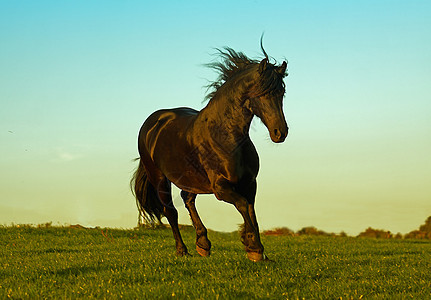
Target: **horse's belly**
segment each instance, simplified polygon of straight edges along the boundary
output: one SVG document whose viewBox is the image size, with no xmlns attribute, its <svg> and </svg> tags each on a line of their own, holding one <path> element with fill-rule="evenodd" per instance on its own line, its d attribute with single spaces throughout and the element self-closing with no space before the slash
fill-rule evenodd
<svg viewBox="0 0 431 300">
<path fill-rule="evenodd" d="M 184 155 L 174 155 L 170 156 L 168 155 L 162 160 L 164 161 L 159 163 L 159 167 L 165 176 L 180 189 L 197 194 L 205 194 L 212 193 L 211 189 L 211 185 L 207 175 L 205 171 L 200 164 L 197 163 L 195 164 Z"/>
<path fill-rule="evenodd" d="M 177 176 L 170 174 L 166 177 L 180 189 L 189 192 L 197 194 L 209 194 L 213 193 L 212 188 L 211 190 L 211 185 L 208 179 L 205 175 L 197 174 L 193 171 L 185 171 Z"/>
</svg>

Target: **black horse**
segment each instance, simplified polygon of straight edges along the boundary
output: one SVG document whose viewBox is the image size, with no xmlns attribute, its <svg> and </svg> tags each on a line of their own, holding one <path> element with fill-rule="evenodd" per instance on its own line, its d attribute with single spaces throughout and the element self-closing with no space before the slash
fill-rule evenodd
<svg viewBox="0 0 431 300">
<path fill-rule="evenodd" d="M 261 241 L 254 207 L 257 184 L 256 179 L 259 167 L 259 156 L 249 136 L 249 130 L 252 119 L 255 115 L 261 119 L 267 128 L 273 142 L 280 143 L 284 141 L 288 133 L 288 129 L 283 112 L 283 99 L 285 92 L 285 85 L 283 79 L 286 75 L 287 64 L 285 60 L 279 67 L 271 63 L 261 43 L 261 48 L 265 57 L 260 61 L 250 59 L 241 52 L 236 52 L 229 47 L 218 51 L 222 60 L 208 65 L 219 72 L 219 79 L 209 86 L 213 91 L 208 95 L 209 103 L 200 111 L 184 107 L 156 111 L 147 118 L 140 130 L 138 139 L 139 165 L 132 179 L 132 185 L 140 213 L 148 221 L 159 221 L 163 215 L 168 219 L 176 242 L 176 253 L 180 256 L 189 254 L 179 232 L 177 211 L 173 204 L 171 193 L 171 182 L 181 189 L 181 196 L 189 212 L 197 234 L 196 243 L 197 252 L 202 256 L 210 255 L 211 244 L 207 237 L 207 231 L 200 218 L 195 206 L 196 194 L 214 194 L 217 199 L 233 204 L 243 217 L 244 223 L 241 238 L 249 259 L 253 261 L 258 261 L 266 259 Z"/>
</svg>

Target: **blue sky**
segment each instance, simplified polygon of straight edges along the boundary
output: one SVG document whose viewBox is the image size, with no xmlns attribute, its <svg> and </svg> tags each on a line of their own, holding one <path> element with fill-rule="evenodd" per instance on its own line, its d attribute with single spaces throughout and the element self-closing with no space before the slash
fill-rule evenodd
<svg viewBox="0 0 431 300">
<path fill-rule="evenodd" d="M 295 230 L 311 225 L 327 231 L 357 233 L 369 226 L 405 233 L 418 227 L 431 213 L 431 91 L 431 3 L 427 1 L 220 1 L 151 1 L 1 1 L 0 10 L 0 224 L 41 222 L 78 223 L 89 226 L 134 227 L 138 214 L 127 184 L 135 166 L 137 131 L 149 113 L 161 108 L 185 106 L 202 109 L 206 83 L 217 75 L 202 65 L 212 60 L 213 47 L 229 46 L 252 57 L 260 57 L 259 38 L 265 31 L 264 44 L 267 52 L 278 61 L 289 60 L 285 112 L 291 130 L 285 143 L 278 145 L 271 144 L 265 126 L 257 120 L 253 122 L 251 134 L 261 158 L 261 168 L 258 180 L 257 213 L 262 230 L 284 225 Z M 211 229 L 233 231 L 242 218 L 232 206 L 218 201 L 212 196 L 199 196 L 197 203 L 203 222 Z M 182 224 L 190 222 L 176 189 L 174 195 Z"/>
</svg>

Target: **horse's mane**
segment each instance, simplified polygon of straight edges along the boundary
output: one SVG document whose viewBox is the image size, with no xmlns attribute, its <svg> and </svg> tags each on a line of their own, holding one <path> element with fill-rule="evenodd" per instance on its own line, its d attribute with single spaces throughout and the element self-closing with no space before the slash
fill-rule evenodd
<svg viewBox="0 0 431 300">
<path fill-rule="evenodd" d="M 215 95 L 220 87 L 234 75 L 252 65 L 258 62 L 249 58 L 242 52 L 237 52 L 231 48 L 225 47 L 221 49 L 216 48 L 216 56 L 221 60 L 204 65 L 216 71 L 219 75 L 216 80 L 210 83 L 206 86 L 208 93 L 205 98 L 205 100 L 211 100 Z"/>
<path fill-rule="evenodd" d="M 260 61 L 255 59 L 251 59 L 242 52 L 238 52 L 229 47 L 225 47 L 221 49 L 216 48 L 216 56 L 221 60 L 204 65 L 216 71 L 219 75 L 215 81 L 211 82 L 206 86 L 208 93 L 205 98 L 205 100 L 211 100 L 215 95 L 221 86 L 237 74 L 245 70 L 250 69 L 249 67 L 258 65 Z M 284 88 L 284 84 L 281 79 L 288 74 L 284 74 L 280 79 L 280 76 L 276 76 L 275 72 L 266 72 L 264 76 L 262 76 L 259 90 L 255 93 L 261 95 L 275 89 L 281 83 Z M 274 69 L 275 65 L 270 63 L 268 56 L 261 43 L 261 48 L 266 60 L 268 61 L 268 65 Z"/>
</svg>

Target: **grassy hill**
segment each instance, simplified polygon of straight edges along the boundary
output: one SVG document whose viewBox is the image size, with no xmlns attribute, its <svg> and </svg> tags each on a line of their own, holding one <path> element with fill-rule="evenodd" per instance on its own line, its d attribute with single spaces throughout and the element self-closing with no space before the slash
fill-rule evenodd
<svg viewBox="0 0 431 300">
<path fill-rule="evenodd" d="M 194 249 L 194 231 L 190 228 L 182 228 L 184 240 L 193 256 L 181 258 L 175 256 L 174 243 L 170 229 L 145 229 L 135 230 L 91 229 L 64 227 L 33 228 L 29 226 L 11 227 L 0 227 L 0 298 L 122 298 L 128 298 L 233 299 L 298 299 L 361 299 L 404 298 L 427 299 L 431 293 L 431 242 L 427 240 L 383 240 L 363 238 L 316 236 L 262 236 L 266 251 L 272 262 L 254 263 L 247 260 L 237 233 L 208 232 L 213 245 L 212 257 L 200 258 Z"/>
</svg>

